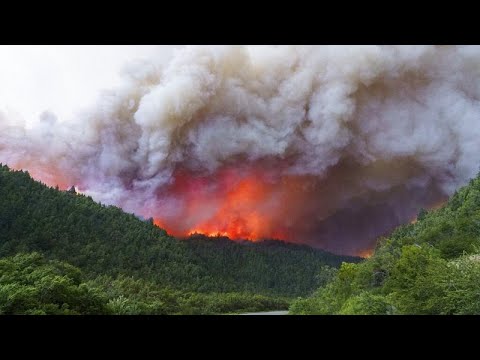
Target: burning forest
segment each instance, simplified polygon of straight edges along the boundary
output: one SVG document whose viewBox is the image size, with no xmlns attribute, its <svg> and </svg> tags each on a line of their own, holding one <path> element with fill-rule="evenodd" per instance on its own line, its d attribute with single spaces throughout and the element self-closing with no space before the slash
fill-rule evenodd
<svg viewBox="0 0 480 360">
<path fill-rule="evenodd" d="M 115 205 L 146 218 L 153 218 L 156 224 L 175 236 L 184 237 L 197 233 L 249 240 L 274 239 L 306 244 L 338 253 L 367 256 L 375 245 L 376 239 L 400 224 L 412 221 L 420 209 L 436 206 L 477 173 L 479 167 L 480 107 L 480 48 L 476 46 L 187 46 L 176 49 L 163 58 L 131 64 L 125 72 L 123 84 L 102 94 L 94 105 L 66 121 L 47 111 L 31 126 L 0 111 L 0 161 L 14 168 L 28 170 L 33 177 L 50 185 L 66 189 L 74 185 L 81 192 L 102 203 Z"/>
</svg>

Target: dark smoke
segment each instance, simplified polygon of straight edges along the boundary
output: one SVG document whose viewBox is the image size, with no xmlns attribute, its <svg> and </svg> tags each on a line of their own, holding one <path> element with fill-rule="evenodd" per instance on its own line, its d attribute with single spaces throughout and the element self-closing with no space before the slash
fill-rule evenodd
<svg viewBox="0 0 480 360">
<path fill-rule="evenodd" d="M 258 196 L 257 208 L 273 213 L 268 218 L 268 229 L 281 228 L 290 241 L 305 242 L 341 253 L 357 253 L 374 245 L 375 238 L 400 223 L 411 220 L 418 210 L 441 201 L 476 174 L 480 161 L 480 48 L 476 46 L 193 46 L 176 50 L 168 61 L 144 63 L 130 66 L 124 86 L 102 96 L 95 108 L 86 111 L 71 122 L 59 123 L 53 114 L 45 114 L 31 130 L 0 114 L 0 161 L 29 171 L 46 182 L 73 185 L 102 203 L 115 204 L 143 216 L 193 224 L 200 215 L 215 214 L 222 202 L 217 195 L 226 193 L 225 188 L 238 186 L 227 180 L 220 190 L 218 173 L 223 169 L 244 169 L 245 178 L 256 176 L 263 183 L 272 186 L 267 197 Z M 204 207 L 194 211 L 184 193 L 165 190 L 178 188 L 180 170 L 184 177 L 209 179 L 199 183 L 197 193 L 205 194 Z M 283 182 L 299 179 L 292 191 Z M 276 190 L 288 203 L 275 203 Z M 257 170 L 262 168 L 269 180 L 262 179 Z M 183 228 L 179 223 L 172 228 Z"/>
</svg>

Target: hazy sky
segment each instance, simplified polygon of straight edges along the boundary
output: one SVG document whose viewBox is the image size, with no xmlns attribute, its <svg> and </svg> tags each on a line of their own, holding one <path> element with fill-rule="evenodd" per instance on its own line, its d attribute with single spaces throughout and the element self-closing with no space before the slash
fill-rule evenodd
<svg viewBox="0 0 480 360">
<path fill-rule="evenodd" d="M 12 115 L 16 113 L 25 119 L 29 123 L 35 120 L 45 110 L 53 111 L 61 121 L 67 120 L 78 110 L 90 105 L 97 97 L 99 90 L 111 88 L 121 81 L 119 73 L 126 62 L 140 58 L 150 57 L 159 52 L 159 46 L 121 45 L 0 45 L 0 110 Z"/>
<path fill-rule="evenodd" d="M 172 47 L 99 46 L 76 47 L 0 47 L 0 112 L 7 107 L 14 108 L 33 123 L 44 110 L 55 112 L 59 122 L 47 117 L 37 126 L 25 127 L 12 113 L 0 114 L 0 161 L 14 168 L 27 169 L 39 179 L 51 185 L 76 186 L 84 193 L 105 204 L 119 206 L 128 212 L 158 219 L 169 225 L 168 229 L 185 235 L 192 230 L 223 231 L 234 223 L 232 231 L 272 237 L 279 228 L 303 240 L 336 252 L 353 253 L 372 247 L 376 237 L 399 224 L 413 219 L 421 208 L 437 204 L 477 174 L 480 164 L 480 46 L 293 46 L 191 46 L 170 54 Z M 98 97 L 99 89 L 118 88 L 122 64 L 147 56 L 150 63 L 136 62 L 128 66 L 129 82 L 109 96 Z M 74 117 L 75 111 L 89 109 L 84 117 Z"/>
</svg>

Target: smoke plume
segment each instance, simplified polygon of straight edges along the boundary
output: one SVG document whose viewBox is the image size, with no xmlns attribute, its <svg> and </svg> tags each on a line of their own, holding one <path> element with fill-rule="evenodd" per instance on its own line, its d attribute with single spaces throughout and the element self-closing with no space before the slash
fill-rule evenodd
<svg viewBox="0 0 480 360">
<path fill-rule="evenodd" d="M 421 207 L 429 207 L 443 200 L 477 173 L 480 161 L 480 46 L 188 46 L 177 49 L 165 59 L 132 63 L 124 71 L 124 85 L 103 94 L 93 108 L 85 110 L 72 121 L 59 122 L 54 114 L 45 112 L 34 127 L 25 127 L 20 121 L 0 113 L 0 161 L 13 167 L 26 169 L 35 177 L 49 184 L 65 188 L 72 185 L 97 200 L 155 220 L 176 236 L 199 232 L 254 239 L 271 237 L 308 244 L 340 253 L 358 254 L 373 247 L 376 238 L 401 223 L 412 219 Z"/>
</svg>

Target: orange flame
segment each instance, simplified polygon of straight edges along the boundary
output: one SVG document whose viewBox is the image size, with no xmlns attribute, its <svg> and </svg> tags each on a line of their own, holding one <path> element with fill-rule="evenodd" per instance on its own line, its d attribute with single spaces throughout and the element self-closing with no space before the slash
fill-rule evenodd
<svg viewBox="0 0 480 360">
<path fill-rule="evenodd" d="M 282 181 L 269 181 L 265 174 L 257 171 L 253 171 L 246 174 L 240 174 L 234 170 L 224 169 L 215 175 L 215 180 L 210 177 L 199 178 L 180 171 L 175 174 L 175 183 L 166 192 L 170 194 L 180 194 L 184 200 L 181 212 L 173 216 L 157 217 L 154 222 L 157 225 L 166 228 L 168 232 L 178 236 L 187 236 L 195 234 L 203 234 L 209 236 L 226 236 L 232 239 L 247 239 L 253 241 L 265 238 L 271 238 L 284 240 L 288 238 L 288 231 L 279 219 L 285 215 L 285 210 L 292 188 L 295 184 L 294 178 Z"/>
<path fill-rule="evenodd" d="M 188 234 L 197 233 L 202 233 L 208 235 L 214 235 L 218 234 L 229 237 L 233 239 L 246 239 L 255 240 L 264 237 L 284 238 L 284 235 L 279 231 L 269 232 L 269 215 L 257 209 L 268 197 L 268 191 L 262 183 L 256 181 L 252 178 L 243 179 L 236 187 L 227 192 L 218 209 L 211 218 L 198 224 L 193 228 L 187 231 Z"/>
<path fill-rule="evenodd" d="M 233 240 L 240 239 L 255 241 L 263 239 L 275 239 L 293 242 L 304 242 L 301 231 L 307 229 L 303 224 L 306 217 L 316 216 L 317 221 L 322 220 L 326 214 L 317 214 L 323 208 L 316 203 L 312 208 L 312 194 L 328 203 L 328 192 L 315 190 L 317 180 L 311 176 L 281 175 L 281 164 L 275 167 L 249 163 L 242 167 L 224 167 L 211 174 L 204 174 L 184 169 L 174 171 L 171 184 L 158 189 L 155 200 L 147 208 L 146 204 L 135 210 L 146 218 L 153 217 L 155 225 L 164 229 L 174 236 L 183 237 L 198 234 L 209 236 L 226 236 Z M 59 186 L 63 191 L 75 184 L 77 192 L 81 193 L 83 184 L 71 174 L 61 170 L 54 165 L 39 164 L 28 160 L 22 160 L 12 165 L 13 169 L 28 169 L 32 177 L 45 183 L 50 186 Z M 373 249 L 360 250 L 356 255 L 363 257 L 371 257 Z M 438 201 L 427 208 L 436 209 L 442 206 L 445 201 Z M 412 218 L 411 223 L 415 222 L 417 218 Z"/>
<path fill-rule="evenodd" d="M 373 254 L 374 250 L 372 249 L 365 249 L 358 252 L 357 256 L 364 258 L 370 258 Z"/>
</svg>

